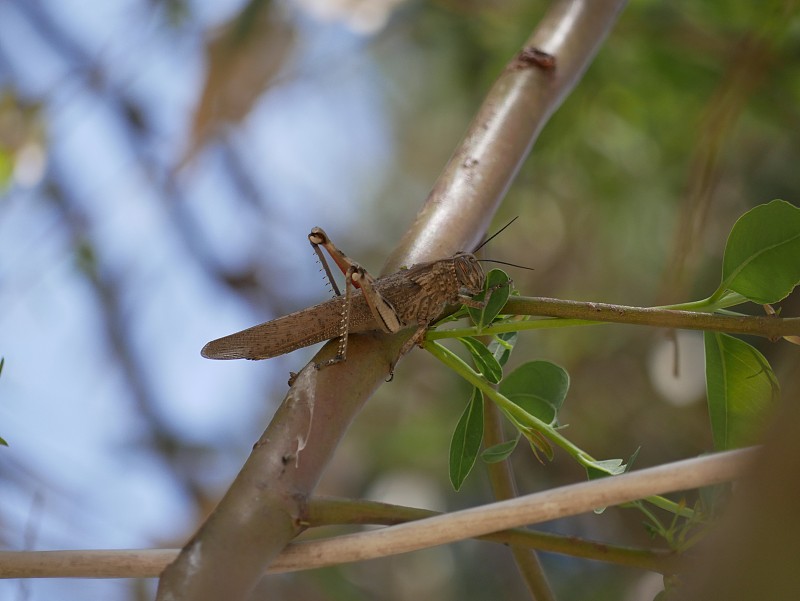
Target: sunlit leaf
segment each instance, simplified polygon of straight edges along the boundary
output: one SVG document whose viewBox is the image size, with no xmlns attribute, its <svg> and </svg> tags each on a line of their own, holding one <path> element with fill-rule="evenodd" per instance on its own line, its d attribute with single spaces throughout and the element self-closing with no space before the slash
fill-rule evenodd
<svg viewBox="0 0 800 601">
<path fill-rule="evenodd" d="M 510 281 L 508 276 L 504 271 L 497 269 L 493 269 L 487 274 L 484 291 L 473 297 L 473 300 L 479 301 L 483 301 L 486 295 L 487 291 L 492 290 L 491 295 L 483 308 L 479 309 L 470 307 L 469 312 L 472 320 L 480 329 L 488 326 L 497 315 L 506 303 L 510 293 Z"/>
<path fill-rule="evenodd" d="M 610 459 L 606 460 L 598 460 L 584 466 L 589 480 L 607 477 L 610 475 L 620 475 L 626 471 L 626 466 L 622 459 Z"/>
<path fill-rule="evenodd" d="M 706 378 L 709 412 L 715 450 L 724 450 L 740 447 L 754 442 L 763 427 L 771 407 L 778 398 L 779 384 L 768 362 L 758 350 L 741 340 L 726 334 L 708 332 L 704 334 L 706 361 Z"/>
<path fill-rule="evenodd" d="M 561 407 L 569 389 L 569 375 L 562 367 L 546 361 L 534 361 L 522 365 L 515 370 L 502 381 L 499 387 L 500 392 L 514 403 L 522 408 L 528 413 L 551 425 L 557 423 L 557 412 Z"/>
<path fill-rule="evenodd" d="M 451 441 L 450 452 L 450 480 L 455 490 L 459 490 L 461 486 L 473 467 L 480 449 L 483 436 L 483 399 L 481 393 L 476 387 L 473 391 L 471 399 L 457 424 Z"/>
<path fill-rule="evenodd" d="M 477 369 L 487 380 L 495 384 L 499 383 L 502 378 L 502 368 L 491 352 L 487 348 L 484 344 L 475 338 L 470 337 L 458 338 L 469 351 L 473 359 Z"/>
<path fill-rule="evenodd" d="M 777 302 L 786 297 L 800 281 L 800 209 L 783 200 L 775 200 L 752 209 L 740 217 L 734 225 L 728 239 L 723 260 L 723 280 L 720 290 L 730 289 L 754 302 L 765 304 Z"/>
</svg>

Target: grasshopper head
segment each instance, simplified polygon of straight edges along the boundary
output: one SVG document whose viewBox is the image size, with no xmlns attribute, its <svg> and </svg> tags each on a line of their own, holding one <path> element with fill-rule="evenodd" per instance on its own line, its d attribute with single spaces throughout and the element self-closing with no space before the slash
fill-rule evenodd
<svg viewBox="0 0 800 601">
<path fill-rule="evenodd" d="M 482 267 L 473 254 L 464 252 L 459 252 L 453 258 L 454 265 L 457 279 L 461 287 L 467 291 L 471 295 L 476 294 L 482 291 L 486 277 Z"/>
</svg>

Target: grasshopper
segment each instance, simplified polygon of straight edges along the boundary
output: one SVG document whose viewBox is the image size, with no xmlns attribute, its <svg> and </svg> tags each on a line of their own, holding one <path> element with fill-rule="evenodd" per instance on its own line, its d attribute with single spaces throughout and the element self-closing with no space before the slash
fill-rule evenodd
<svg viewBox="0 0 800 601">
<path fill-rule="evenodd" d="M 269 359 L 326 340 L 339 337 L 338 353 L 331 359 L 315 366 L 319 368 L 346 360 L 348 334 L 375 331 L 393 333 L 415 326 L 416 330 L 400 349 L 400 358 L 421 342 L 426 331 L 448 305 L 463 304 L 481 309 L 485 303 L 470 298 L 483 290 L 486 275 L 473 253 L 459 252 L 449 258 L 420 263 L 376 280 L 361 266 L 336 247 L 321 228 L 314 227 L 308 237 L 314 251 L 317 255 L 337 296 L 325 302 L 209 342 L 201 351 L 202 356 L 211 359 Z M 345 275 L 345 295 L 340 293 L 320 247 L 324 248 Z"/>
</svg>

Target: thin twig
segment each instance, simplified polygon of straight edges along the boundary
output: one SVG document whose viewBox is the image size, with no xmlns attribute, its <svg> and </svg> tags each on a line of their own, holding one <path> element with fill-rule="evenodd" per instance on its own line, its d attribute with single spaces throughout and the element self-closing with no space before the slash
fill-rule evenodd
<svg viewBox="0 0 800 601">
<path fill-rule="evenodd" d="M 392 555 L 487 535 L 498 542 L 524 544 L 526 538 L 537 537 L 536 546 L 559 552 L 567 551 L 566 544 L 541 533 L 499 532 L 520 526 L 534 524 L 588 512 L 598 508 L 626 503 L 649 496 L 726 482 L 740 477 L 752 466 L 758 449 L 751 448 L 690 459 L 612 477 L 575 484 L 469 509 L 375 530 L 317 541 L 290 544 L 271 566 L 269 572 L 282 572 L 322 567 Z M 90 551 L 0 552 L 0 578 L 61 577 L 107 578 L 156 576 L 176 555 L 176 550 Z M 649 559 L 640 551 L 618 549 L 618 558 L 627 557 L 626 564 L 644 568 Z M 660 557 L 653 551 L 651 569 L 673 572 L 674 564 L 661 564 L 670 557 Z"/>
<path fill-rule="evenodd" d="M 550 586 L 538 556 L 533 549 L 512 545 L 510 549 L 520 572 L 533 598 L 538 601 L 555 600 L 555 596 Z M 511 499 L 517 497 L 517 489 L 509 458 L 485 465 L 494 496 L 499 500 Z M 499 409 L 495 403 L 484 401 L 484 449 L 500 444 L 505 441 L 502 428 L 503 420 Z"/>
</svg>

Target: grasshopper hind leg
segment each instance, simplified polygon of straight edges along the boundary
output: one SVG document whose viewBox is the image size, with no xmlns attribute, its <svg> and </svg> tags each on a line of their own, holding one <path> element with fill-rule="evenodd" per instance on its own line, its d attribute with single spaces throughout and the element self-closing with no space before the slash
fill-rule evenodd
<svg viewBox="0 0 800 601">
<path fill-rule="evenodd" d="M 351 300 L 352 280 L 352 276 L 356 266 L 352 266 L 347 270 L 346 277 L 346 284 L 341 313 L 339 329 L 339 341 L 337 351 L 335 356 L 323 362 L 315 363 L 315 368 L 318 369 L 341 362 L 346 360 L 346 356 L 349 328 Z"/>
</svg>

